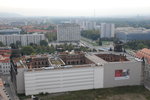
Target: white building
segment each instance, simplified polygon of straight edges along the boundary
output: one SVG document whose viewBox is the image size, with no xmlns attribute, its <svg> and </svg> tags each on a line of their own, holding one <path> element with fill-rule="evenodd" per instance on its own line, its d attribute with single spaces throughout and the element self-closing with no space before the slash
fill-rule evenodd
<svg viewBox="0 0 150 100">
<path fill-rule="evenodd" d="M 149 36 L 150 38 L 150 29 L 140 28 L 142 27 L 137 28 L 131 27 L 118 27 L 118 29 L 117 27 L 115 31 L 116 35 L 116 39 L 117 37 L 120 41 L 125 42 L 127 42 L 137 40 L 150 40 Z"/>
<path fill-rule="evenodd" d="M 8 44 L 6 42 L 6 36 L 4 35 L 0 35 L 0 40 L 4 45 Z"/>
<path fill-rule="evenodd" d="M 0 50 L 0 73 L 5 74 L 9 74 L 10 72 L 10 66 L 11 68 L 10 62 L 11 48 L 8 47 L 4 48 L 6 47 L 1 47 Z"/>
<path fill-rule="evenodd" d="M 8 46 L 13 43 L 16 44 L 17 41 L 20 41 L 22 46 L 25 46 L 31 44 L 29 43 L 40 44 L 41 39 L 42 40 L 45 40 L 45 35 L 43 34 L 26 34 L 22 35 L 16 34 L 12 34 L 14 35 L 0 35 L 0 40 L 3 44 Z"/>
<path fill-rule="evenodd" d="M 61 69 L 50 70 L 32 71 L 28 71 L 24 73 L 25 90 L 25 94 L 27 95 L 38 94 L 41 92 L 47 93 L 45 92 L 51 93 L 62 92 L 69 91 L 82 90 L 91 89 L 102 88 L 103 86 L 103 68 L 101 67 L 92 67 L 88 66 L 90 67 L 71 68 Z"/>
<path fill-rule="evenodd" d="M 123 54 L 117 53 L 112 54 L 113 52 L 108 53 L 104 52 L 99 54 L 100 53 L 94 54 L 95 53 L 86 54 L 85 56 L 88 63 L 84 64 L 70 65 L 61 66 L 57 67 L 40 68 L 28 69 L 24 63 L 24 61 L 19 60 L 19 62 L 17 62 L 18 67 L 16 71 L 15 69 L 16 68 L 12 66 L 11 74 L 11 78 L 13 82 L 15 85 L 17 93 L 24 93 L 27 95 L 32 95 L 42 93 L 40 92 L 47 93 L 45 92 L 51 93 L 64 92 L 71 91 L 84 90 L 91 89 L 104 88 L 121 86 L 125 86 L 140 85 L 142 80 L 142 71 L 141 62 L 139 61 L 127 54 Z"/>
<path fill-rule="evenodd" d="M 14 29 L 2 29 L 1 28 L 0 33 L 5 34 L 20 34 L 21 30 L 22 29 L 16 28 L 12 28 Z"/>
<path fill-rule="evenodd" d="M 2 60 L 4 61 L 0 61 L 0 73 L 7 74 L 11 73 L 10 72 L 10 61 L 8 61 Z"/>
<path fill-rule="evenodd" d="M 80 34 L 80 26 L 79 25 L 66 23 L 67 24 L 61 24 L 57 26 L 57 41 L 60 42 L 79 42 L 81 37 Z"/>
<path fill-rule="evenodd" d="M 115 25 L 113 24 L 105 23 L 101 23 L 101 36 L 100 34 L 101 38 L 113 38 L 114 37 L 115 29 Z"/>
</svg>

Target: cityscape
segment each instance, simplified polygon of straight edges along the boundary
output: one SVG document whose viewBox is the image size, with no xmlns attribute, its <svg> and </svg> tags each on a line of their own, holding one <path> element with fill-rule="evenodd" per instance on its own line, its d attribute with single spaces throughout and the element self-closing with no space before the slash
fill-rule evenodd
<svg viewBox="0 0 150 100">
<path fill-rule="evenodd" d="M 128 0 L 124 2 L 122 1 L 114 0 L 114 2 L 108 0 L 102 2 L 96 0 L 92 1 L 79 1 L 78 8 L 76 2 L 67 0 L 61 1 L 50 1 L 46 0 L 40 1 L 31 0 L 30 4 L 24 1 L 21 2 L 17 0 L 11 1 L 9 2 L 13 5 L 9 7 L 6 1 L 2 0 L 0 4 L 0 100 L 150 100 L 150 15 L 148 1 L 144 3 L 144 6 L 139 5 L 144 1 L 139 0 L 132 2 Z M 113 5 L 108 4 L 108 8 L 105 7 L 108 1 Z M 138 11 L 133 8 L 141 9 Z M 58 4 L 56 9 L 54 5 Z M 101 8 L 97 5 L 100 3 Z M 135 3 L 132 8 L 132 3 Z"/>
</svg>

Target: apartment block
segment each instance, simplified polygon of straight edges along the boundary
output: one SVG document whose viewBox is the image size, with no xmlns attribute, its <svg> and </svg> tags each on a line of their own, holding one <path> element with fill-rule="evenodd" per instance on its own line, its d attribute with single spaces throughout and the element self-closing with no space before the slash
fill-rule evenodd
<svg viewBox="0 0 150 100">
<path fill-rule="evenodd" d="M 61 24 L 57 26 L 57 41 L 60 42 L 79 42 L 81 38 L 80 33 L 80 26 L 76 24 L 64 23 L 66 24 Z"/>
<path fill-rule="evenodd" d="M 36 44 L 40 44 L 41 39 L 42 40 L 45 40 L 45 35 L 43 34 L 26 34 L 22 35 L 16 34 L 12 34 L 14 35 L 0 35 L 0 40 L 3 44 L 8 46 L 13 43 L 16 44 L 16 42 L 20 41 L 18 42 L 20 42 L 22 46 L 24 46 L 28 45 L 32 43 Z"/>
<path fill-rule="evenodd" d="M 101 32 L 100 37 L 103 38 L 113 38 L 115 33 L 115 25 L 110 23 L 101 23 Z"/>
<path fill-rule="evenodd" d="M 10 66 L 11 68 L 10 60 L 11 52 L 11 48 L 3 47 L 1 47 L 0 50 L 0 73 L 3 74 L 10 74 Z"/>
</svg>

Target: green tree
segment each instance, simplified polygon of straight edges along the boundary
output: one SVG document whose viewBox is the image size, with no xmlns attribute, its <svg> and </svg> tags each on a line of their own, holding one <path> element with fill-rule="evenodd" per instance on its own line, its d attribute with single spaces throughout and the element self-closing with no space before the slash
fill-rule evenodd
<svg viewBox="0 0 150 100">
<path fill-rule="evenodd" d="M 81 31 L 81 36 L 94 40 L 97 40 L 100 36 L 100 34 L 98 30 L 85 30 Z"/>
<path fill-rule="evenodd" d="M 35 53 L 35 49 L 33 47 L 29 46 L 24 46 L 21 50 L 22 54 L 25 55 L 31 55 L 31 54 Z"/>
<path fill-rule="evenodd" d="M 4 45 L 0 40 L 0 47 L 3 47 Z"/>
<path fill-rule="evenodd" d="M 56 41 L 57 37 L 57 33 L 55 32 L 51 32 L 53 33 L 46 33 L 45 35 L 48 39 L 49 42 L 54 41 Z"/>
<path fill-rule="evenodd" d="M 16 46 L 19 47 L 21 46 L 21 41 L 16 41 Z"/>
<path fill-rule="evenodd" d="M 48 46 L 48 42 L 45 40 L 41 40 L 40 43 L 41 46 Z"/>
<path fill-rule="evenodd" d="M 10 47 L 13 49 L 18 49 L 18 46 L 16 44 L 12 43 L 11 42 Z"/>
</svg>

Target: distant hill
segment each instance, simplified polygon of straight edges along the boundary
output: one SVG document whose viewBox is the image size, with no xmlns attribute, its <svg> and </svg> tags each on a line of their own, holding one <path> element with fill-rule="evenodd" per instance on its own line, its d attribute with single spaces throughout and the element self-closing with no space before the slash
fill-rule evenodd
<svg viewBox="0 0 150 100">
<path fill-rule="evenodd" d="M 24 17 L 22 15 L 15 13 L 10 13 L 0 12 L 0 17 Z"/>
</svg>

